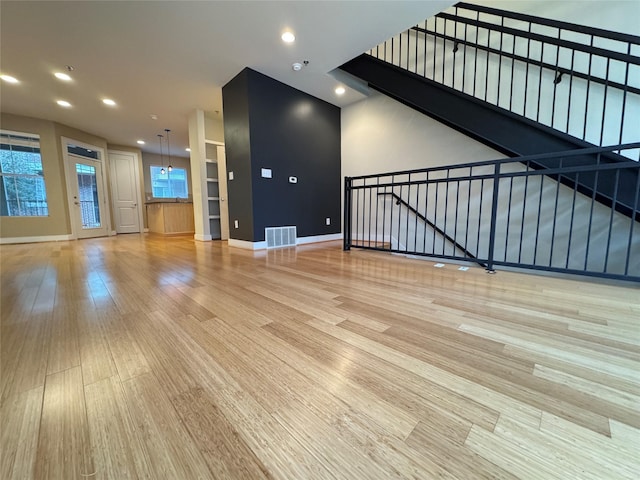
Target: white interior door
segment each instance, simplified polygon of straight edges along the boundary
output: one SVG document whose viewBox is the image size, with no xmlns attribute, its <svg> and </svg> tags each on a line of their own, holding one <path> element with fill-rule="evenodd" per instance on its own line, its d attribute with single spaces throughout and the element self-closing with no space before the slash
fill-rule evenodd
<svg viewBox="0 0 640 480">
<path fill-rule="evenodd" d="M 228 240 L 229 236 L 229 220 L 227 194 L 227 178 L 225 148 L 226 147 L 218 145 L 217 148 L 217 155 L 218 177 L 219 181 L 218 185 L 219 189 L 220 216 L 221 240 Z"/>
<path fill-rule="evenodd" d="M 111 175 L 111 190 L 113 201 L 115 228 L 117 233 L 136 233 L 140 232 L 141 219 L 142 210 L 141 212 L 140 192 L 139 185 L 138 158 L 136 154 L 131 152 L 119 152 L 109 151 L 109 159 Z"/>
<path fill-rule="evenodd" d="M 102 161 L 69 153 L 67 157 L 69 196 L 74 235 L 78 238 L 88 238 L 108 235 L 108 222 L 106 217 L 109 213 L 106 207 L 103 178 Z"/>
</svg>

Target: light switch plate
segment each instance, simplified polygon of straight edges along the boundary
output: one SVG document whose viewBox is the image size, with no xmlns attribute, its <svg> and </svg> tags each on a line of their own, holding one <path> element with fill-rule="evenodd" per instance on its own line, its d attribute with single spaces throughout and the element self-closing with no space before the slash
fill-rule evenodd
<svg viewBox="0 0 640 480">
<path fill-rule="evenodd" d="M 234 178 L 234 172 L 232 171 L 231 170 L 228 174 L 228 176 L 229 180 L 233 180 Z"/>
</svg>

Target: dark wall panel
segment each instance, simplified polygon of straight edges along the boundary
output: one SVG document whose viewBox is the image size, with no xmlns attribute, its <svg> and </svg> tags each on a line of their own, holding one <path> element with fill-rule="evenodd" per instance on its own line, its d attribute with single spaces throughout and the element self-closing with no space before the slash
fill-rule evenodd
<svg viewBox="0 0 640 480">
<path fill-rule="evenodd" d="M 234 180 L 229 181 L 230 238 L 257 242 L 264 240 L 264 227 L 296 225 L 298 237 L 340 233 L 341 196 L 340 109 L 330 104 L 252 70 L 246 68 L 223 88 L 224 124 L 228 171 L 234 171 Z M 271 169 L 272 178 L 262 178 L 262 168 Z M 235 219 L 239 220 L 240 229 L 233 228 Z M 289 183 L 290 176 L 297 177 L 297 183 Z M 249 231 L 247 219 L 253 222 Z M 330 218 L 330 225 L 326 225 L 326 218 Z"/>
<path fill-rule="evenodd" d="M 254 71 L 250 71 L 249 80 L 252 166 L 253 172 L 254 231 L 255 241 L 264 240 L 264 227 L 295 225 L 299 237 L 340 233 L 341 164 L 340 147 L 340 109 L 330 104 Z M 261 178 L 261 168 L 271 168 L 272 179 Z M 296 176 L 299 183 L 289 183 L 289 176 Z M 326 226 L 325 219 L 330 217 L 331 225 Z"/>
<path fill-rule="evenodd" d="M 254 235 L 253 222 L 250 134 L 248 82 L 248 71 L 244 70 L 222 88 L 224 120 L 224 132 L 227 168 L 227 172 L 233 172 L 234 180 L 228 181 L 228 201 L 230 228 L 230 238 L 253 242 Z M 239 228 L 234 228 L 234 223 L 237 219 Z"/>
</svg>

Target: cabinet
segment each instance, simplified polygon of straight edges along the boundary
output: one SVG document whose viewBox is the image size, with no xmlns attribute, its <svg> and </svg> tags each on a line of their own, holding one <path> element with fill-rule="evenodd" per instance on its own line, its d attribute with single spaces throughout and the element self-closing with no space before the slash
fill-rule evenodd
<svg viewBox="0 0 640 480">
<path fill-rule="evenodd" d="M 191 203 L 173 202 L 155 202 L 146 204 L 149 230 L 150 233 L 157 233 L 165 235 L 182 235 L 194 233 L 194 222 L 193 207 Z"/>
</svg>

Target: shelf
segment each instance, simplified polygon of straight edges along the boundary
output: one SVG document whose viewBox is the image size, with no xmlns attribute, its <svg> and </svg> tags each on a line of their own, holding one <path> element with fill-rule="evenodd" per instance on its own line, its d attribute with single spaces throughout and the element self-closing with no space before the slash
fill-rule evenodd
<svg viewBox="0 0 640 480">
<path fill-rule="evenodd" d="M 208 201 L 209 200 L 219 201 L 220 199 L 220 197 L 216 196 L 212 196 L 208 197 Z"/>
<path fill-rule="evenodd" d="M 220 215 L 209 215 L 209 219 L 220 219 Z"/>
<path fill-rule="evenodd" d="M 217 160 L 211 159 L 205 159 L 205 162 L 208 163 L 217 164 Z"/>
<path fill-rule="evenodd" d="M 213 182 L 218 183 L 219 181 L 219 179 L 215 178 L 217 179 L 211 178 L 207 178 L 207 182 Z"/>
</svg>

